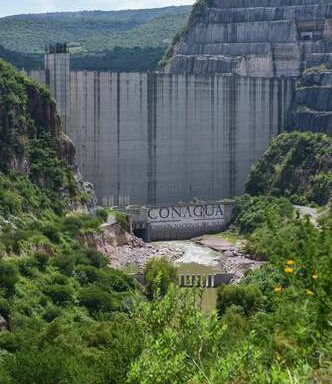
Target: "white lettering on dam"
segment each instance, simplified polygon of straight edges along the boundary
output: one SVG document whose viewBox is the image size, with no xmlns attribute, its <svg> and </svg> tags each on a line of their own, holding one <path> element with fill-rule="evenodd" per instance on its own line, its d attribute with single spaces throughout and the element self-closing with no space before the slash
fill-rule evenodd
<svg viewBox="0 0 332 384">
<path fill-rule="evenodd" d="M 203 205 L 181 205 L 165 207 L 153 207 L 149 208 L 147 213 L 149 222 L 156 224 L 175 223 L 179 222 L 183 223 L 187 222 L 188 223 L 197 224 L 197 221 L 208 221 L 223 220 L 224 216 L 224 208 L 222 204 L 209 204 Z"/>
</svg>

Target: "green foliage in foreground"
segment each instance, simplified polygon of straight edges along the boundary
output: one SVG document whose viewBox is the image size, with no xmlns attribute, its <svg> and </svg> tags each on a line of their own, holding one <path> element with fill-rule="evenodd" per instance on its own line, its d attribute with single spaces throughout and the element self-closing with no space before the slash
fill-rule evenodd
<svg viewBox="0 0 332 384">
<path fill-rule="evenodd" d="M 295 204 L 304 205 L 312 203 L 320 205 L 325 205 L 332 196 L 332 171 L 331 167 L 332 149 L 332 138 L 322 134 L 307 132 L 302 133 L 298 132 L 284 133 L 279 136 L 271 143 L 269 148 L 262 158 L 252 169 L 246 188 L 246 192 L 252 195 L 262 195 L 283 196 L 288 198 Z"/>
<path fill-rule="evenodd" d="M 201 291 L 197 289 L 181 289 L 161 279 L 162 271 L 170 272 L 162 259 L 159 273 L 155 260 L 151 279 L 154 283 L 153 301 L 147 301 L 135 294 L 133 282 L 122 273 L 108 268 L 102 256 L 73 242 L 67 255 L 58 251 L 52 256 L 40 251 L 29 256 L 0 261 L 0 312 L 9 320 L 10 332 L 0 332 L 0 382 L 8 384 L 44 384 L 61 382 L 98 384 L 115 383 L 176 384 L 243 383 L 264 384 L 327 384 L 331 373 L 332 333 L 331 325 L 332 291 L 331 281 L 332 263 L 332 216 L 325 219 L 320 227 L 315 227 L 307 220 L 292 218 L 277 226 L 272 218 L 256 229 L 250 241 L 253 247 L 258 241 L 269 261 L 261 268 L 248 274 L 239 286 L 220 287 L 218 313 L 204 314 L 199 307 Z M 63 237 L 66 231 L 75 239 L 80 231 L 77 219 L 68 218 L 62 225 L 58 236 Z M 257 239 L 254 235 L 264 227 L 268 227 L 272 235 Z"/>
<path fill-rule="evenodd" d="M 265 246 L 270 262 L 260 269 L 250 273 L 239 287 L 221 287 L 219 298 L 222 309 L 219 316 L 215 313 L 208 316 L 202 314 L 196 307 L 198 291 L 194 293 L 188 290 L 170 289 L 165 297 L 150 303 L 142 303 L 136 315 L 143 326 L 145 337 L 143 348 L 144 352 L 134 363 L 129 374 L 129 382 L 150 384 L 155 383 L 219 384 L 248 383 L 259 384 L 328 383 L 331 376 L 332 331 L 331 327 L 332 291 L 330 278 L 332 270 L 332 254 L 331 223 L 319 229 L 314 227 L 309 221 L 296 219 L 287 228 L 290 236 L 286 239 L 283 231 L 274 230 L 274 247 L 270 246 L 270 239 L 265 237 Z"/>
<path fill-rule="evenodd" d="M 22 228 L 11 228 L 11 236 L 5 231 L 1 234 L 0 244 L 12 257 L 0 260 L 0 314 L 8 321 L 9 331 L 0 332 L 0 383 L 37 384 L 70 382 L 71 383 L 93 383 L 124 382 L 131 359 L 137 355 L 141 345 L 135 341 L 140 331 L 130 319 L 129 311 L 133 304 L 135 285 L 131 278 L 119 271 L 108 268 L 106 259 L 94 249 L 86 248 L 80 239 L 90 233 L 96 233 L 101 222 L 98 218 L 78 214 L 70 216 L 50 216 L 48 221 L 39 219 L 32 220 Z"/>
<path fill-rule="evenodd" d="M 151 258 L 148 262 L 145 268 L 144 273 L 145 287 L 148 298 L 152 299 L 154 296 L 156 294 L 164 296 L 166 294 L 170 284 L 177 284 L 178 280 L 177 268 L 166 258 Z"/>
</svg>

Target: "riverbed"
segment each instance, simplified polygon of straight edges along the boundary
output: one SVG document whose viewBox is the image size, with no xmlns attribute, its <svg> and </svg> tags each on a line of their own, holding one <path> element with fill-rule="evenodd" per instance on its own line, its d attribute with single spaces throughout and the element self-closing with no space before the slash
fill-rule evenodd
<svg viewBox="0 0 332 384">
<path fill-rule="evenodd" d="M 182 249 L 183 253 L 182 256 L 175 260 L 174 264 L 178 266 L 179 275 L 183 274 L 194 275 L 192 274 L 202 275 L 206 275 L 219 273 L 223 273 L 224 271 L 221 266 L 221 262 L 220 260 L 221 254 L 213 249 L 203 246 L 193 241 L 168 241 L 164 242 L 151 243 L 158 247 L 164 247 L 170 249 Z M 200 303 L 201 307 L 204 312 L 211 312 L 216 306 L 217 292 L 217 288 L 204 288 L 202 291 L 202 299 Z"/>
<path fill-rule="evenodd" d="M 242 247 L 240 242 L 231 242 L 221 235 L 206 235 L 192 240 L 174 241 L 167 241 L 146 243 L 136 238 L 135 243 L 113 247 L 108 254 L 112 266 L 119 268 L 133 274 L 142 273 L 146 264 L 150 258 L 166 257 L 178 267 L 179 274 L 195 275 L 205 275 L 221 273 L 233 274 L 232 283 L 238 283 L 248 269 L 254 269 L 260 266 L 261 262 L 253 260 L 242 251 Z M 217 292 L 217 288 L 204 288 L 202 306 L 203 311 L 210 311 L 215 308 Z"/>
</svg>

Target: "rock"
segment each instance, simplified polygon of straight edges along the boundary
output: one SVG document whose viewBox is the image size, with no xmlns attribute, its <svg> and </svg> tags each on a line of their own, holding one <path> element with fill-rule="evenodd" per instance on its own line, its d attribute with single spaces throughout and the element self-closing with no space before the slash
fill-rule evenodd
<svg viewBox="0 0 332 384">
<path fill-rule="evenodd" d="M 2 315 L 0 315 L 0 332 L 8 330 L 8 323 Z"/>
<path fill-rule="evenodd" d="M 194 6 L 186 31 L 173 45 L 170 51 L 172 56 L 164 71 L 169 73 L 180 74 L 200 74 L 229 73 L 252 77 L 297 77 L 301 75 L 303 69 L 324 63 L 332 64 L 332 47 L 329 42 L 331 38 L 332 12 L 331 1 L 327 0 L 227 0 L 199 0 Z"/>
<path fill-rule="evenodd" d="M 225 258 L 233 257 L 234 256 L 234 252 L 229 250 L 228 250 L 224 252 L 223 251 L 223 256 L 227 257 Z"/>
</svg>

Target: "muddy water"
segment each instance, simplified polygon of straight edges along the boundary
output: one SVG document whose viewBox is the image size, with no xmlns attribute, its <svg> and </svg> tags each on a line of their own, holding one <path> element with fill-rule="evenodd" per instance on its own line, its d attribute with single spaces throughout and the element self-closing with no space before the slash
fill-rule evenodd
<svg viewBox="0 0 332 384">
<path fill-rule="evenodd" d="M 205 274 L 222 273 L 223 271 L 220 267 L 220 253 L 206 247 L 204 247 L 192 241 L 171 241 L 167 242 L 159 242 L 156 244 L 167 247 L 176 247 L 182 249 L 184 252 L 183 256 L 176 260 L 175 264 L 178 266 L 179 274 Z M 216 307 L 217 289 L 215 288 L 204 288 L 203 293 L 201 306 L 203 311 L 208 312 L 212 311 Z M 187 290 L 191 288 L 183 288 Z"/>
</svg>

